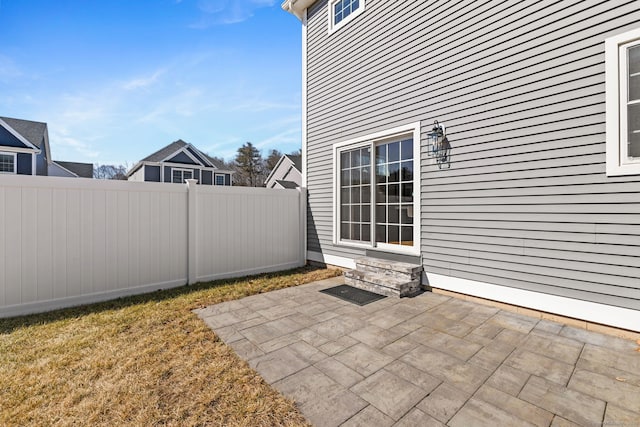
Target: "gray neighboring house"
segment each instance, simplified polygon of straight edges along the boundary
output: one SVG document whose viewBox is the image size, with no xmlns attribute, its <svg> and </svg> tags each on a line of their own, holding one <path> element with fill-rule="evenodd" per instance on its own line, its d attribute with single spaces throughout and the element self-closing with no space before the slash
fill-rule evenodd
<svg viewBox="0 0 640 427">
<path fill-rule="evenodd" d="M 0 173 L 28 175 L 93 178 L 93 164 L 73 162 L 53 161 L 51 155 L 47 123 L 4 117 L 0 117 Z"/>
<path fill-rule="evenodd" d="M 281 7 L 302 20 L 303 102 L 303 186 L 308 188 L 308 259 L 353 268 L 355 259 L 366 255 L 421 264 L 424 285 L 601 324 L 640 331 L 640 3 L 636 1 L 487 2 L 352 0 L 286 0 Z M 447 161 L 429 140 L 437 119 L 451 146 Z"/>
<path fill-rule="evenodd" d="M 302 186 L 302 155 L 283 155 L 269 175 L 265 182 L 265 188 L 286 189 L 294 189 Z"/>
<path fill-rule="evenodd" d="M 166 146 L 143 159 L 131 168 L 127 175 L 129 181 L 163 182 L 168 183 L 184 183 L 186 179 L 196 179 L 201 185 L 212 185 L 231 186 L 233 182 L 233 171 L 227 170 L 219 162 L 202 152 L 192 145 L 182 140 L 178 140 Z"/>
</svg>

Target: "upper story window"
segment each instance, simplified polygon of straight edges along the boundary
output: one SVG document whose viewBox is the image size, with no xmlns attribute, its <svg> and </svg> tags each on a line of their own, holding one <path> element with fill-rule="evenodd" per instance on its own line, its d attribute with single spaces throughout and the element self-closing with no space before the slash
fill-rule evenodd
<svg viewBox="0 0 640 427">
<path fill-rule="evenodd" d="M 172 171 L 172 183 L 185 183 L 185 180 L 194 178 L 193 177 L 193 170 L 177 169 L 174 168 Z"/>
<path fill-rule="evenodd" d="M 16 173 L 16 155 L 12 153 L 0 153 L 0 173 Z"/>
<path fill-rule="evenodd" d="M 354 18 L 364 10 L 365 6 L 365 0 L 331 0 L 329 4 L 329 31 L 330 33 L 341 27 Z"/>
<path fill-rule="evenodd" d="M 640 29 L 612 37 L 606 40 L 606 91 L 607 103 L 606 107 L 607 135 L 607 175 L 623 175 L 640 174 Z"/>
</svg>

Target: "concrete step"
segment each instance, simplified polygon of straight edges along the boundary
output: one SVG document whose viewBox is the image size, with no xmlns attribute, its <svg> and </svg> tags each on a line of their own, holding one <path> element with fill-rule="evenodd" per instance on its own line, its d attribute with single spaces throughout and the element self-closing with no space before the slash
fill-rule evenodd
<svg viewBox="0 0 640 427">
<path fill-rule="evenodd" d="M 345 283 L 355 287 L 388 296 L 401 297 L 407 297 L 417 295 L 420 291 L 420 280 L 407 280 L 395 278 L 388 275 L 366 271 L 350 270 L 344 273 Z"/>
<path fill-rule="evenodd" d="M 362 271 L 386 275 L 401 280 L 409 281 L 420 280 L 423 267 L 420 265 L 368 257 L 364 257 L 356 259 L 356 268 L 358 271 Z"/>
</svg>

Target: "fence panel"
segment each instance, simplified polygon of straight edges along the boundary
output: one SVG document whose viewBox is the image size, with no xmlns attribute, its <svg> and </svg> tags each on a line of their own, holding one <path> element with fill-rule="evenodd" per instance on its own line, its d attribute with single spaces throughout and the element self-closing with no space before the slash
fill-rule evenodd
<svg viewBox="0 0 640 427">
<path fill-rule="evenodd" d="M 296 190 L 276 190 L 260 188 L 226 187 L 212 187 L 198 186 L 194 189 L 197 193 L 197 208 L 195 250 L 197 254 L 194 281 L 199 281 L 293 268 L 304 264 L 302 245 L 304 238 L 302 225 L 304 221 L 304 213 L 302 209 L 305 192 Z"/>
<path fill-rule="evenodd" d="M 31 313 L 152 291 L 206 280 L 279 270 L 304 265 L 304 243 L 306 192 L 297 190 L 272 190 L 257 188 L 198 186 L 192 181 L 185 185 L 157 183 L 4 175 L 0 179 L 0 317 Z"/>
<path fill-rule="evenodd" d="M 96 301 L 183 284 L 187 282 L 187 191 L 186 186 L 49 177 L 0 176 L 0 316 L 9 316 Z"/>
</svg>

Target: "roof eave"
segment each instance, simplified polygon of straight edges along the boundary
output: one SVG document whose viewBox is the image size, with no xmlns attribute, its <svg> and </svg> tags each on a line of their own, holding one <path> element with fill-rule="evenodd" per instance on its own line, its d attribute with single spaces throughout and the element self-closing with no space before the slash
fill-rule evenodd
<svg viewBox="0 0 640 427">
<path fill-rule="evenodd" d="M 313 4 L 317 0 L 286 0 L 281 5 L 282 9 L 296 16 L 301 22 L 304 18 L 304 13 L 307 8 Z"/>
</svg>

